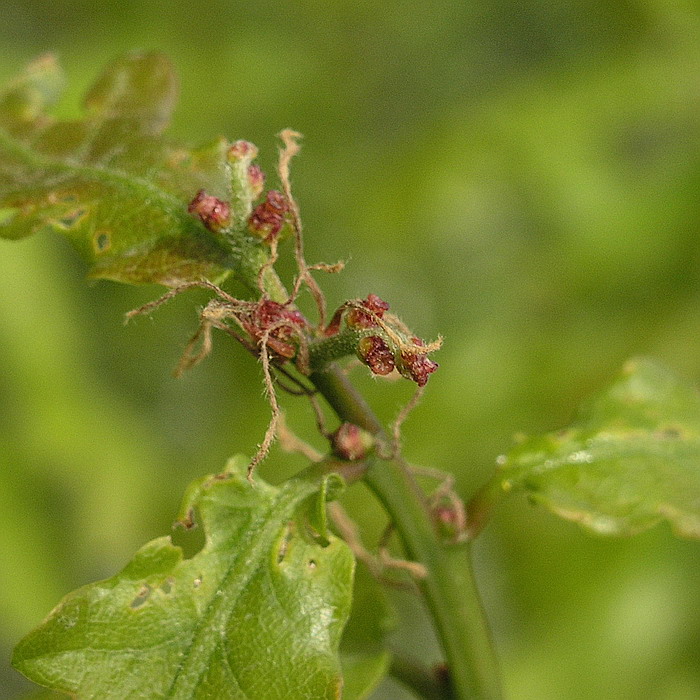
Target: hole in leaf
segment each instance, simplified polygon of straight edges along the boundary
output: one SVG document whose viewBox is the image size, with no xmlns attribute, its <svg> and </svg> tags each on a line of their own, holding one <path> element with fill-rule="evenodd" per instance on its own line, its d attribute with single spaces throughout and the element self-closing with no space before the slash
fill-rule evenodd
<svg viewBox="0 0 700 700">
<path fill-rule="evenodd" d="M 193 584 L 194 588 L 197 588 L 201 586 L 203 580 L 201 575 L 194 579 Z"/>
<path fill-rule="evenodd" d="M 68 229 L 73 228 L 88 212 L 84 209 L 79 208 L 67 213 L 63 217 L 59 218 L 57 223 L 62 227 Z"/>
<path fill-rule="evenodd" d="M 151 592 L 151 587 L 146 583 L 139 591 L 137 595 L 130 604 L 131 609 L 137 609 L 143 606 L 148 600 L 150 596 Z"/>
<path fill-rule="evenodd" d="M 309 560 L 308 564 L 308 568 L 313 570 L 314 569 L 317 567 L 317 564 L 315 560 Z"/>
<path fill-rule="evenodd" d="M 96 253 L 102 253 L 108 250 L 111 246 L 111 238 L 109 233 L 104 231 L 96 231 L 93 237 L 93 246 Z"/>
</svg>

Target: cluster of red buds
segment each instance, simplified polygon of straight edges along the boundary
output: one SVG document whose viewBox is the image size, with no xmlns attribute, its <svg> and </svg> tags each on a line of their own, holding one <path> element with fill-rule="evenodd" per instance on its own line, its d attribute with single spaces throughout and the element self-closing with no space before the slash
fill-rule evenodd
<svg viewBox="0 0 700 700">
<path fill-rule="evenodd" d="M 251 337 L 260 343 L 267 337 L 267 346 L 280 358 L 289 359 L 293 358 L 297 351 L 298 344 L 293 341 L 310 324 L 299 311 L 268 299 L 263 299 L 248 312 L 239 316 L 238 320 L 242 327 Z"/>
<path fill-rule="evenodd" d="M 251 162 L 258 156 L 258 149 L 253 143 L 240 139 L 227 148 L 226 156 L 231 168 L 231 201 L 225 201 L 201 189 L 188 205 L 188 212 L 197 216 L 208 230 L 218 233 L 242 224 L 247 220 L 251 231 L 262 238 L 268 238 L 277 234 L 283 225 L 288 208 L 287 203 L 282 194 L 273 190 L 268 193 L 266 200 L 250 214 L 252 203 L 260 197 L 264 190 L 265 174 L 257 163 Z"/>
<path fill-rule="evenodd" d="M 319 330 L 327 337 L 338 335 L 344 323 L 346 334 L 339 345 L 345 353 L 354 348 L 359 359 L 376 375 L 384 376 L 396 372 L 423 387 L 439 366 L 427 356 L 439 346 L 439 342 L 427 345 L 417 337 L 396 317 L 389 313 L 389 304 L 372 292 L 365 299 L 346 302 L 336 312 L 327 327 Z M 249 231 L 265 243 L 273 245 L 293 213 L 291 201 L 279 190 L 267 190 L 263 201 L 253 204 L 263 194 L 266 176 L 254 160 L 258 154 L 257 146 L 241 139 L 230 145 L 226 152 L 231 178 L 230 201 L 225 201 L 201 189 L 188 205 L 188 212 L 196 216 L 208 230 L 229 237 L 247 225 Z M 310 327 L 303 315 L 289 304 L 281 304 L 264 298 L 256 304 L 244 305 L 233 315 L 254 343 L 263 343 L 282 361 L 295 358 Z"/>
<path fill-rule="evenodd" d="M 266 199 L 254 209 L 248 221 L 249 228 L 251 232 L 267 241 L 271 240 L 278 235 L 286 222 L 287 215 L 289 211 L 289 206 L 286 199 L 282 193 L 276 190 L 269 190 L 266 195 Z"/>
<path fill-rule="evenodd" d="M 426 347 L 424 341 L 410 333 L 400 321 L 388 313 L 390 305 L 375 294 L 369 294 L 365 299 L 358 303 L 343 305 L 334 315 L 324 334 L 330 336 L 338 334 L 343 318 L 348 329 L 359 331 L 365 331 L 377 328 L 377 334 L 363 335 L 358 342 L 356 350 L 358 357 L 376 375 L 388 375 L 396 369 L 403 376 L 415 382 L 421 387 L 427 383 L 430 374 L 437 370 L 438 365 L 428 358 L 428 352 L 435 348 Z"/>
</svg>

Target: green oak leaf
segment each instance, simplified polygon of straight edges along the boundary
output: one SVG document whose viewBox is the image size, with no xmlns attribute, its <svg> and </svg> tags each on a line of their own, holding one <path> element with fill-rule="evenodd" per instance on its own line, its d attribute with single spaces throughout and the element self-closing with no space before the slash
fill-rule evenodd
<svg viewBox="0 0 700 700">
<path fill-rule="evenodd" d="M 199 189 L 228 201 L 241 187 L 237 180 L 246 175 L 227 161 L 228 142 L 223 138 L 197 150 L 172 145 L 162 137 L 176 102 L 176 81 L 170 61 L 158 53 L 132 52 L 112 62 L 88 92 L 84 101 L 84 118 L 57 122 L 48 111 L 60 95 L 64 77 L 55 59 L 47 55 L 35 61 L 0 94 L 0 237 L 18 239 L 47 228 L 67 235 L 91 265 L 89 276 L 131 283 L 160 283 L 170 286 L 202 279 L 221 282 L 232 270 L 255 288 L 257 271 L 268 256 L 258 242 L 244 232 L 240 218 L 236 220 L 240 230 L 224 234 L 211 232 L 186 209 Z"/>
<path fill-rule="evenodd" d="M 246 480 L 246 460 L 234 459 L 223 474 L 201 478 L 190 487 L 183 502 L 180 522 L 190 526 L 196 514 L 205 531 L 204 548 L 188 560 L 167 536 L 147 543 L 121 572 L 107 580 L 85 586 L 67 595 L 44 622 L 15 647 L 13 665 L 36 683 L 83 698 L 147 698 L 288 699 L 313 700 L 341 698 L 342 680 L 338 648 L 350 607 L 355 558 L 344 543 L 327 532 L 324 545 L 303 531 L 302 510 L 308 507 L 310 497 L 324 491 L 321 477 L 294 478 L 277 489 L 256 478 L 254 485 Z"/>
<path fill-rule="evenodd" d="M 590 402 L 570 428 L 543 436 L 526 439 L 509 453 L 500 458 L 494 485 L 505 491 L 525 490 L 533 501 L 543 504 L 558 515 L 605 535 L 630 535 L 646 530 L 665 518 L 679 536 L 700 538 L 700 396 L 694 388 L 676 378 L 670 370 L 648 359 L 636 359 L 627 363 L 621 375 L 608 390 Z"/>
</svg>

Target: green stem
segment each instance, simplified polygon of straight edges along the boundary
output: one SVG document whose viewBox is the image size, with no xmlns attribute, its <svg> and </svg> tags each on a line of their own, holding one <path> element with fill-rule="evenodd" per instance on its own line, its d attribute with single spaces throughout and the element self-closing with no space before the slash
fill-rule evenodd
<svg viewBox="0 0 700 700">
<path fill-rule="evenodd" d="M 438 538 L 424 503 L 424 498 L 411 476 L 403 466 L 395 462 L 381 462 L 368 471 L 365 480 L 386 508 L 402 538 L 408 558 L 423 564 L 428 572 L 427 578 L 419 582 L 431 612 L 446 655 L 455 697 L 460 700 L 468 698 L 494 699 L 500 697 L 498 671 L 492 643 L 471 566 L 468 544 L 447 545 Z"/>
<path fill-rule="evenodd" d="M 384 432 L 383 427 L 362 395 L 349 381 L 336 365 L 330 364 L 325 370 L 312 373 L 309 378 L 341 420 L 352 423 L 375 435 L 383 436 Z"/>
<path fill-rule="evenodd" d="M 498 669 L 492 642 L 471 567 L 468 544 L 457 545 L 445 543 L 438 535 L 422 492 L 408 470 L 399 461 L 379 461 L 367 470 L 365 481 L 385 507 L 402 539 L 408 557 L 424 565 L 429 575 L 419 583 L 433 617 L 447 660 L 455 700 L 494 700 L 501 697 Z M 310 379 L 342 420 L 351 422 L 385 439 L 383 427 L 365 400 L 336 366 L 330 365 L 326 370 L 313 373 Z"/>
<path fill-rule="evenodd" d="M 328 363 L 346 356 L 355 354 L 359 340 L 366 335 L 372 334 L 370 331 L 359 332 L 353 329 L 344 329 L 344 330 L 328 338 L 326 338 L 309 343 L 309 367 L 314 371 L 323 367 Z"/>
<path fill-rule="evenodd" d="M 260 294 L 259 283 L 259 270 L 269 261 L 269 252 L 261 244 L 242 237 L 230 254 L 229 267 L 242 283 L 258 298 Z M 288 292 L 273 267 L 267 267 L 262 276 L 262 284 L 266 294 L 271 299 L 279 303 L 285 303 L 289 298 Z"/>
</svg>

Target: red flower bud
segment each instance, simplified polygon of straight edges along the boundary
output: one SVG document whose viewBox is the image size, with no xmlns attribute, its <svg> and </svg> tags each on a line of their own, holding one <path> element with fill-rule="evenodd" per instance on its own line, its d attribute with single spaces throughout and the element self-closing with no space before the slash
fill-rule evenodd
<svg viewBox="0 0 700 700">
<path fill-rule="evenodd" d="M 278 234 L 285 222 L 286 215 L 289 209 L 287 202 L 283 194 L 275 190 L 270 190 L 267 194 L 266 200 L 257 206 L 249 218 L 249 230 L 264 239 L 269 240 Z"/>
<path fill-rule="evenodd" d="M 284 305 L 266 298 L 258 304 L 256 312 L 256 319 L 260 328 L 265 329 L 279 322 L 283 321 L 301 327 L 309 325 L 302 313 L 295 309 L 290 309 Z"/>
<path fill-rule="evenodd" d="M 248 141 L 240 140 L 233 143 L 229 148 L 227 153 L 229 160 L 241 160 L 243 159 L 252 160 L 258 156 L 258 149 L 255 145 Z"/>
<path fill-rule="evenodd" d="M 389 310 L 390 304 L 371 292 L 363 302 L 363 306 L 377 314 L 381 319 L 385 311 Z"/>
<path fill-rule="evenodd" d="M 301 329 L 308 326 L 308 322 L 298 310 L 292 309 L 269 299 L 265 299 L 258 304 L 254 310 L 241 319 L 241 324 L 248 334 L 257 341 L 261 341 L 267 332 L 267 346 L 275 353 L 281 357 L 291 359 L 296 353 L 296 346 L 292 341 L 295 334 L 295 328 Z"/>
<path fill-rule="evenodd" d="M 335 335 L 339 332 L 342 317 L 345 310 L 345 306 L 344 305 L 336 310 L 331 320 L 323 332 L 328 337 Z"/>
<path fill-rule="evenodd" d="M 464 513 L 460 502 L 456 501 L 454 502 L 443 502 L 436 505 L 432 508 L 432 514 L 440 535 L 446 540 L 455 542 L 461 540 L 465 535 L 466 526 Z"/>
<path fill-rule="evenodd" d="M 342 459 L 351 461 L 364 458 L 374 445 L 374 439 L 369 433 L 363 430 L 357 425 L 350 423 L 342 423 L 338 429 L 331 436 L 331 441 L 334 454 Z"/>
<path fill-rule="evenodd" d="M 257 199 L 264 189 L 265 175 L 261 168 L 257 164 L 253 163 L 248 166 L 247 175 L 248 173 L 248 181 L 253 195 L 253 199 Z"/>
<path fill-rule="evenodd" d="M 285 214 L 288 210 L 287 201 L 282 193 L 276 190 L 268 190 L 266 203 L 271 209 L 280 214 Z"/>
<path fill-rule="evenodd" d="M 418 353 L 403 351 L 401 354 L 401 361 L 399 365 L 399 369 L 402 375 L 414 381 L 421 387 L 426 384 L 430 375 L 438 369 L 439 365 L 428 358 L 426 353 Z M 421 347 L 425 344 L 420 338 L 415 337 L 411 339 L 414 345 Z"/>
<path fill-rule="evenodd" d="M 228 203 L 211 195 L 207 195 L 204 190 L 200 190 L 188 206 L 188 212 L 196 215 L 209 230 L 215 232 L 221 231 L 229 226 L 231 219 L 231 214 L 230 207 Z"/>
<path fill-rule="evenodd" d="M 378 325 L 374 316 L 370 313 L 365 313 L 361 308 L 353 308 L 347 313 L 346 322 L 349 327 L 358 329 L 375 327 Z M 382 318 L 384 314 L 389 308 L 389 304 L 373 293 L 370 293 L 365 300 L 361 302 L 362 306 L 375 314 L 377 318 Z"/>
<path fill-rule="evenodd" d="M 357 348 L 358 357 L 368 366 L 374 374 L 381 375 L 386 375 L 391 373 L 395 367 L 395 360 L 394 355 L 387 343 L 380 336 L 367 336 L 360 339 Z"/>
</svg>

